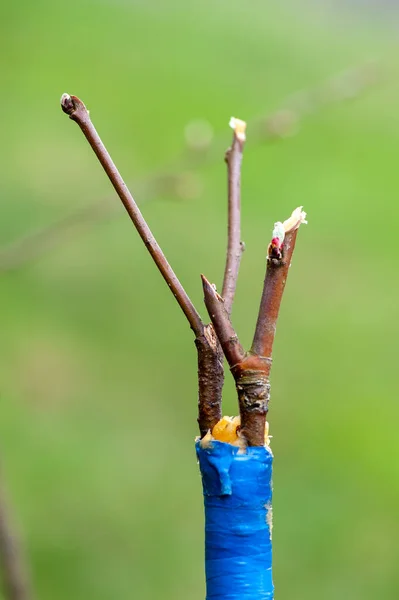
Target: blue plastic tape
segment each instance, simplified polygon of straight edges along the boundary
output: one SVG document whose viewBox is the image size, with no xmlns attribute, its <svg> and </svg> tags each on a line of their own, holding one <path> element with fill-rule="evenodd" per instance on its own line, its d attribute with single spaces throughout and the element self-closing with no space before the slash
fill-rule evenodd
<svg viewBox="0 0 399 600">
<path fill-rule="evenodd" d="M 272 550 L 270 526 L 272 491 L 272 454 L 266 447 L 248 447 L 245 453 L 235 446 L 220 441 L 212 441 L 208 447 L 201 448 L 200 441 L 195 444 L 202 477 L 205 511 L 205 562 L 207 593 L 206 600 L 272 600 L 274 589 L 272 579 Z"/>
</svg>

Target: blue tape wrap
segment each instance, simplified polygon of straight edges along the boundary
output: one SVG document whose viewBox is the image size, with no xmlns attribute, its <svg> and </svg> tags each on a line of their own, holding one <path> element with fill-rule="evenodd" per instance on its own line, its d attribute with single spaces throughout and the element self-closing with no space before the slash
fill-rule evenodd
<svg viewBox="0 0 399 600">
<path fill-rule="evenodd" d="M 212 441 L 208 447 L 201 447 L 200 442 L 195 443 L 202 478 L 205 512 L 205 568 L 206 572 L 207 600 L 272 600 L 274 589 L 272 579 L 272 550 L 269 511 L 271 511 L 272 489 L 272 468 L 273 454 L 265 447 L 248 447 L 245 453 L 237 447 L 224 442 Z"/>
</svg>

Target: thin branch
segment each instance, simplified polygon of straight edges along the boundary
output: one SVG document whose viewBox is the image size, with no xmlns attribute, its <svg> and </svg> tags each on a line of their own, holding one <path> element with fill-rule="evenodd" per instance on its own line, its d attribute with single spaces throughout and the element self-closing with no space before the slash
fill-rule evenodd
<svg viewBox="0 0 399 600">
<path fill-rule="evenodd" d="M 32 600 L 33 596 L 28 575 L 28 571 L 18 535 L 10 513 L 2 478 L 0 481 L 0 566 L 4 591 L 4 597 L 8 600 Z"/>
<path fill-rule="evenodd" d="M 83 102 L 76 97 L 64 94 L 61 99 L 62 110 L 74 121 L 78 124 L 93 150 L 125 207 L 134 225 L 157 266 L 188 320 L 192 329 L 197 337 L 203 335 L 203 324 L 199 315 L 162 251 L 141 213 L 130 192 L 100 138 L 91 120 L 88 112 Z"/>
<path fill-rule="evenodd" d="M 238 119 L 232 118 L 230 124 L 234 130 L 232 146 L 227 151 L 225 157 L 228 169 L 228 240 L 226 261 L 222 291 L 222 296 L 224 300 L 224 306 L 227 313 L 231 314 L 232 307 L 237 283 L 239 268 L 244 246 L 241 240 L 241 168 L 245 138 L 246 123 Z"/>
<path fill-rule="evenodd" d="M 231 323 L 230 318 L 224 306 L 224 300 L 217 292 L 214 286 L 202 275 L 202 279 L 204 294 L 204 301 L 216 333 L 218 339 L 220 343 L 227 361 L 231 368 L 238 363 L 244 358 L 244 351 L 240 343 L 237 335 Z"/>
<path fill-rule="evenodd" d="M 294 248 L 298 229 L 301 223 L 305 222 L 306 214 L 302 210 L 302 206 L 295 210 L 290 218 L 283 223 L 275 223 L 272 240 L 268 249 L 267 266 L 260 306 L 251 352 L 256 355 L 264 357 L 271 357 L 278 315 Z"/>
</svg>

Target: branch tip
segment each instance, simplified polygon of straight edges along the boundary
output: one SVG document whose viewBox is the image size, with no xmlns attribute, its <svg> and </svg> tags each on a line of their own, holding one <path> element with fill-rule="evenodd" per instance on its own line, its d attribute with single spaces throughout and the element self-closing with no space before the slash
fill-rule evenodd
<svg viewBox="0 0 399 600">
<path fill-rule="evenodd" d="M 241 142 L 245 142 L 246 138 L 246 122 L 240 119 L 233 117 L 232 116 L 229 122 L 229 125 L 234 131 L 236 138 Z"/>
<path fill-rule="evenodd" d="M 63 112 L 69 115 L 70 115 L 74 112 L 75 108 L 75 106 L 71 96 L 67 93 L 63 93 L 60 101 Z"/>
<path fill-rule="evenodd" d="M 273 236 L 268 248 L 266 273 L 255 332 L 251 350 L 254 355 L 271 357 L 279 310 L 294 249 L 298 230 L 301 224 L 306 222 L 306 215 L 301 206 L 294 210 L 291 216 L 285 221 L 276 223 L 273 230 Z"/>
<path fill-rule="evenodd" d="M 302 223 L 307 224 L 306 216 L 306 212 L 302 211 L 303 207 L 299 206 L 293 211 L 290 217 L 283 222 L 276 222 L 274 225 L 271 242 L 268 248 L 268 258 L 282 259 L 282 249 L 286 234 L 296 231 Z"/>
<path fill-rule="evenodd" d="M 60 103 L 63 111 L 66 114 L 71 118 L 78 110 L 82 110 L 88 112 L 84 104 L 78 97 L 69 95 L 68 93 L 64 93 L 61 97 Z"/>
<path fill-rule="evenodd" d="M 210 282 L 203 274 L 201 274 L 202 284 L 203 284 L 204 294 L 212 296 L 220 302 L 224 304 L 224 300 L 223 298 L 217 291 L 216 285 L 211 283 Z"/>
<path fill-rule="evenodd" d="M 288 233 L 297 229 L 298 229 L 301 224 L 306 224 L 308 223 L 306 219 L 307 213 L 303 210 L 303 206 L 301 206 L 296 208 L 288 219 L 283 222 L 283 225 L 285 233 Z"/>
</svg>

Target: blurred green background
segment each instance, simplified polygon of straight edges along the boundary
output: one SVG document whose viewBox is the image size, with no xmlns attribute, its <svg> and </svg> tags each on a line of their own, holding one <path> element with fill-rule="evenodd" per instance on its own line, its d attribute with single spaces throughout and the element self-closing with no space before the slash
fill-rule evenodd
<svg viewBox="0 0 399 600">
<path fill-rule="evenodd" d="M 260 144 L 250 124 L 243 168 L 243 238 L 246 244 L 233 318 L 243 342 L 250 345 L 265 269 L 265 253 L 273 224 L 303 203 L 310 223 L 301 229 L 281 313 L 275 347 L 270 418 L 274 455 L 274 576 L 278 600 L 397 599 L 399 595 L 398 344 L 398 191 L 399 105 L 397 27 L 399 19 L 394 3 L 266 1 L 88 1 L 3 3 L 0 27 L 1 117 L 0 239 L 2 247 L 108 196 L 113 214 L 65 234 L 39 258 L 6 272 L 4 254 L 1 277 L 1 456 L 14 509 L 25 536 L 37 595 L 42 600 L 153 598 L 196 600 L 204 599 L 202 495 L 193 446 L 196 429 L 196 356 L 191 332 L 78 128 L 61 113 L 58 100 L 63 91 L 79 95 L 86 103 L 105 142 L 140 202 L 139 180 L 168 164 L 182 150 L 186 125 L 196 119 L 208 120 L 221 145 L 220 159 L 194 170 L 202 187 L 196 198 L 179 198 L 178 189 L 161 190 L 142 206 L 145 215 L 192 299 L 203 314 L 200 272 L 220 285 L 225 253 L 226 177 L 223 153 L 232 136 L 227 124 L 231 114 L 247 120 L 292 104 L 310 112 L 286 140 Z M 355 70 L 373 61 L 380 73 L 370 90 L 357 89 Z M 228 379 L 224 401 L 224 414 L 237 413 L 233 387 Z M 35 254 L 28 244 L 25 259 Z"/>
</svg>

